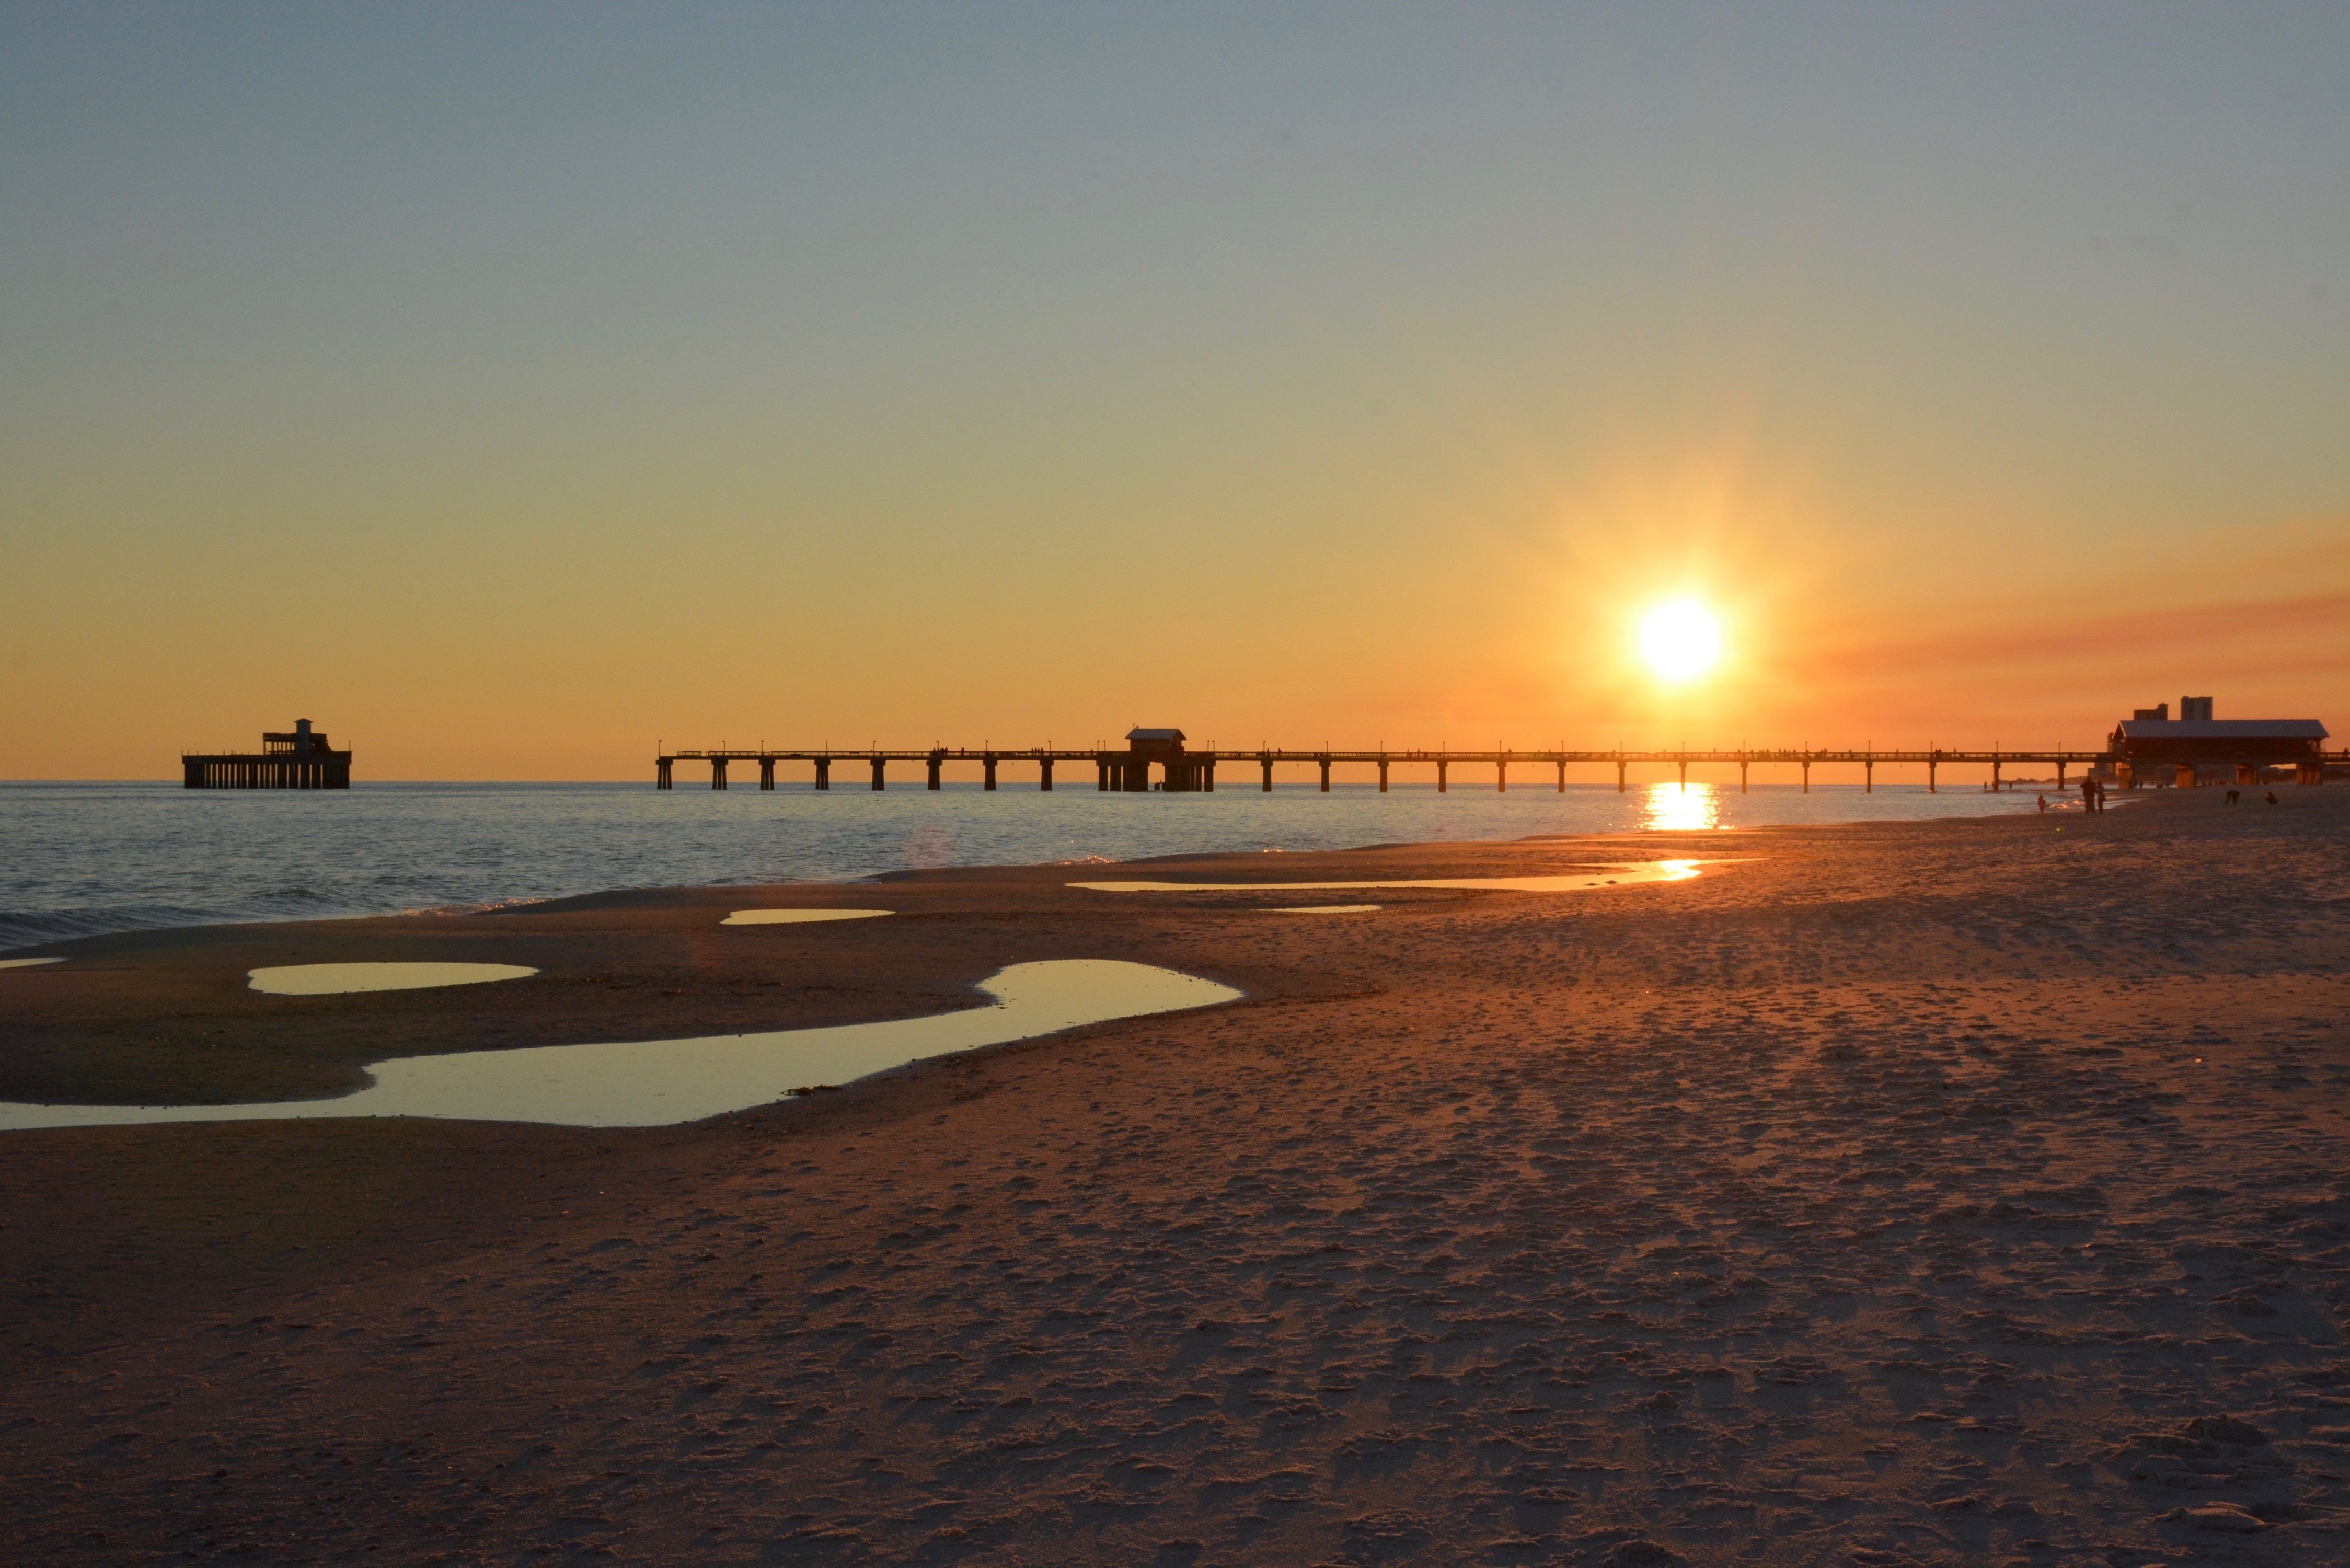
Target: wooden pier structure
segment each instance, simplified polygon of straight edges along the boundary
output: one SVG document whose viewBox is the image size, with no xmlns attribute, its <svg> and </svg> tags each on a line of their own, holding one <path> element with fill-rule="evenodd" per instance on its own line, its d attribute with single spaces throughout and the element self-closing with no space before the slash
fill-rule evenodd
<svg viewBox="0 0 2350 1568">
<path fill-rule="evenodd" d="M 884 789 L 890 763 L 920 764 L 928 789 L 941 789 L 942 770 L 948 763 L 980 764 L 984 790 L 995 790 L 1003 766 L 1035 767 L 1040 790 L 1055 788 L 1055 763 L 1093 764 L 1096 790 L 1113 793 L 1207 793 L 1216 789 L 1218 765 L 1254 766 L 1259 789 L 1271 792 L 1276 763 L 1317 765 L 1321 790 L 1329 791 L 1334 767 L 1374 767 L 1383 794 L 1395 768 L 1432 769 L 1439 793 L 1447 792 L 1455 765 L 1492 765 L 1498 791 L 1507 792 L 1513 766 L 1522 780 L 1548 772 L 1563 793 L 1568 766 L 1614 766 L 1619 793 L 1628 788 L 1628 771 L 1636 765 L 1672 766 L 1684 785 L 1691 764 L 1737 765 L 1743 793 L 1754 767 L 1794 769 L 1808 794 L 1814 766 L 1858 765 L 1869 792 L 1878 765 L 1923 765 L 1929 792 L 1938 792 L 1940 769 L 1960 764 L 1989 765 L 1993 787 L 2002 786 L 2002 770 L 2022 765 L 2054 767 L 2059 789 L 2066 786 L 2067 771 L 2111 767 L 2116 758 L 2111 750 L 1625 749 L 1191 749 L 1179 730 L 1136 730 L 1125 749 L 994 748 L 680 750 L 657 755 L 656 788 L 671 790 L 679 762 L 708 763 L 712 789 L 728 789 L 732 764 L 757 764 L 760 789 L 774 789 L 778 763 L 812 763 L 816 789 L 831 789 L 833 763 L 863 764 L 872 790 Z M 2350 760 L 2349 752 L 2327 761 Z"/>
<path fill-rule="evenodd" d="M 300 719 L 291 732 L 264 732 L 264 751 L 248 753 L 182 753 L 184 789 L 349 789 L 353 753 L 330 749 L 326 732 L 314 731 L 308 719 Z"/>
</svg>

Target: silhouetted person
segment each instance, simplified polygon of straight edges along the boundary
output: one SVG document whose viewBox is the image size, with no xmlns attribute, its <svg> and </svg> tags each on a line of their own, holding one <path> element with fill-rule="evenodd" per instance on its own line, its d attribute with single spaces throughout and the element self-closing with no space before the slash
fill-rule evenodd
<svg viewBox="0 0 2350 1568">
<path fill-rule="evenodd" d="M 2043 792 L 2038 797 L 2038 808 L 2041 813 L 2045 814 L 2049 808 L 2046 795 Z"/>
<path fill-rule="evenodd" d="M 2226 792 L 2225 800 L 2226 805 L 2232 806 L 2238 804 L 2240 793 L 2237 789 L 2230 789 Z"/>
<path fill-rule="evenodd" d="M 2081 784 L 2082 807 L 2085 815 L 2092 812 L 2095 808 L 2095 780 L 2085 774 Z"/>
</svg>

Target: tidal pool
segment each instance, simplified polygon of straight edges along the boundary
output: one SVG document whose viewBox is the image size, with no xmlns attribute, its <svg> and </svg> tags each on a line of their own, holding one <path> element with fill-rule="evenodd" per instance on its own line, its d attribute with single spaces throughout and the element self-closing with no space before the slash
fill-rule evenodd
<svg viewBox="0 0 2350 1568">
<path fill-rule="evenodd" d="M 0 970 L 25 968 L 67 962 L 64 957 L 37 957 L 32 958 L 0 960 Z"/>
<path fill-rule="evenodd" d="M 878 918 L 895 914 L 893 910 L 875 909 L 762 909 L 733 911 L 721 924 L 730 926 L 811 923 Z"/>
<path fill-rule="evenodd" d="M 1087 881 L 1066 884 L 1073 888 L 1108 892 L 1222 892 L 1413 888 L 1516 891 L 1540 893 L 1575 891 L 1607 887 L 1682 881 L 1697 877 L 1704 862 L 1684 859 L 1612 865 L 1570 874 L 1525 877 L 1280 882 Z"/>
<path fill-rule="evenodd" d="M 372 1085 L 340 1098 L 265 1104 L 179 1106 L 0 1105 L 0 1130 L 164 1123 L 406 1116 L 436 1118 L 600 1127 L 663 1127 L 764 1105 L 804 1086 L 837 1085 L 920 1059 L 1030 1038 L 1117 1019 L 1211 1006 L 1240 999 L 1242 992 L 1219 983 L 1160 968 L 1120 961 L 1064 960 L 1009 965 L 979 985 L 993 1005 L 913 1019 L 789 1031 L 633 1043 L 604 1043 L 392 1059 L 369 1065 Z"/>
<path fill-rule="evenodd" d="M 499 964 L 462 962 L 348 962 L 258 968 L 249 971 L 250 990 L 276 995 L 317 995 L 445 987 L 521 979 L 538 973 L 535 968 Z"/>
</svg>

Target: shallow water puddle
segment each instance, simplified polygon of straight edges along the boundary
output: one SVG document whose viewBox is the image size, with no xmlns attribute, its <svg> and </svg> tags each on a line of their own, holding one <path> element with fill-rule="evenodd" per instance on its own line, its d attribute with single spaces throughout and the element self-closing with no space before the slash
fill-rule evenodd
<svg viewBox="0 0 2350 1568">
<path fill-rule="evenodd" d="M 444 987 L 521 979 L 538 973 L 535 968 L 499 964 L 460 962 L 348 962 L 257 968 L 249 971 L 251 990 L 276 995 L 319 995 Z"/>
<path fill-rule="evenodd" d="M 1109 892 L 1223 892 L 1411 888 L 1548 892 L 1575 891 L 1608 887 L 1685 881 L 1699 877 L 1703 861 L 1683 859 L 1614 865 L 1572 874 L 1525 877 L 1286 882 L 1222 882 L 1094 881 L 1067 883 L 1067 887 Z"/>
<path fill-rule="evenodd" d="M 801 1086 L 843 1084 L 920 1059 L 1045 1035 L 1082 1025 L 1229 1002 L 1243 994 L 1231 987 L 1171 971 L 1121 961 L 1065 960 L 1009 965 L 979 985 L 993 1005 L 914 1019 L 789 1031 L 636 1043 L 605 1043 L 393 1059 L 369 1065 L 373 1085 L 341 1098 L 267 1104 L 189 1106 L 52 1106 L 0 1103 L 0 1130 L 92 1126 L 395 1116 L 603 1127 L 667 1126 L 768 1104 Z"/>
<path fill-rule="evenodd" d="M 1372 904 L 1336 905 L 1276 907 L 1256 911 L 1260 912 L 1317 915 L 1346 914 L 1378 911 L 1381 907 Z"/>
<path fill-rule="evenodd" d="M 60 963 L 68 961 L 62 957 L 41 957 L 36 958 L 0 960 L 0 970 L 26 968 Z"/>
<path fill-rule="evenodd" d="M 893 910 L 875 909 L 762 909 L 733 911 L 721 924 L 730 926 L 811 923 L 878 918 L 895 914 Z"/>
</svg>

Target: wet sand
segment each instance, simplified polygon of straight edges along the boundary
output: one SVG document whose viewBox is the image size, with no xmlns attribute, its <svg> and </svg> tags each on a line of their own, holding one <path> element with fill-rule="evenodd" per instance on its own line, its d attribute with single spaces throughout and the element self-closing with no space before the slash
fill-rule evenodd
<svg viewBox="0 0 2350 1568">
<path fill-rule="evenodd" d="M 346 1093 L 383 1056 L 850 1023 L 977 1004 L 972 984 L 1005 963 L 1072 956 L 1159 964 L 1242 988 L 1239 1004 L 1090 1027 L 692 1126 L 628 1132 L 415 1121 L 240 1124 L 16 1133 L 0 1145 L 0 1500 L 26 1559 L 509 1562 L 528 1555 L 676 1562 L 2247 1563 L 2344 1561 L 2350 1469 L 2350 789 L 2281 789 L 2278 809 L 2168 793 L 2107 815 L 1151 862 L 1150 879 L 1317 881 L 1554 875 L 1604 859 L 1753 856 L 1690 881 L 1561 895 L 1383 888 L 1378 909 L 1341 919 L 1264 920 L 1288 893 L 1098 894 L 1065 887 L 1097 867 L 922 873 L 872 886 L 633 893 L 489 914 L 140 934 L 33 949 L 74 961 L 0 972 L 0 1099 L 217 1101 Z M 496 985 L 309 998 L 251 992 L 253 967 L 357 961 L 510 963 L 542 972 Z M 882 905 L 892 919 L 726 929 L 734 909 Z"/>
</svg>

